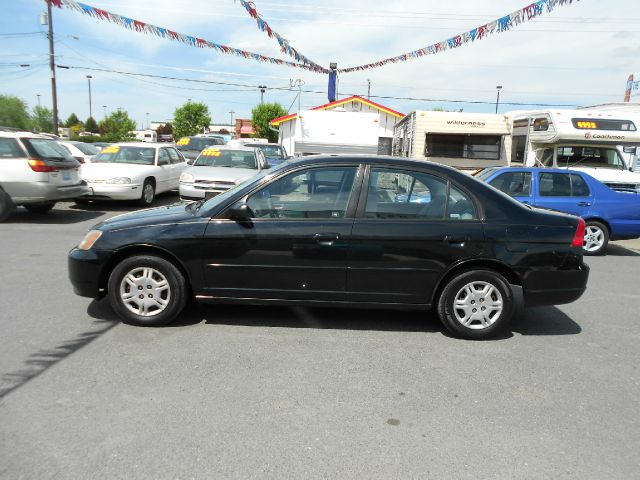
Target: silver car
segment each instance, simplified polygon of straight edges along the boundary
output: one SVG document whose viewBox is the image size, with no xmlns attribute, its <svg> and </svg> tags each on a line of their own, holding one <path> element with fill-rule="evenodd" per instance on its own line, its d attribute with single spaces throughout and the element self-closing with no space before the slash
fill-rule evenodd
<svg viewBox="0 0 640 480">
<path fill-rule="evenodd" d="M 86 183 L 79 176 L 79 162 L 73 158 L 68 151 L 61 146 L 51 137 L 28 132 L 4 131 L 0 132 L 0 221 L 6 220 L 15 206 L 21 205 L 35 213 L 45 213 L 52 209 L 57 201 L 71 199 L 85 194 L 89 191 Z"/>
<path fill-rule="evenodd" d="M 269 167 L 265 157 L 261 150 L 244 147 L 232 147 L 214 145 L 203 150 L 193 164 L 185 169 L 180 178 L 179 191 L 181 200 L 198 200 L 211 198 L 256 175 L 263 170 Z"/>
</svg>

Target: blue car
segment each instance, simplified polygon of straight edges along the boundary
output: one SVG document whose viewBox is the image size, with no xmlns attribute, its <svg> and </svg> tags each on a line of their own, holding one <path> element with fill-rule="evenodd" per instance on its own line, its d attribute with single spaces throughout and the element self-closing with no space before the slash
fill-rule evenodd
<svg viewBox="0 0 640 480">
<path fill-rule="evenodd" d="M 476 177 L 523 203 L 536 207 L 555 210 L 581 216 L 587 223 L 585 238 L 584 251 L 585 255 L 598 255 L 604 253 L 609 240 L 620 240 L 640 238 L 640 194 L 633 192 L 615 191 L 584 172 L 561 169 L 537 168 L 517 168 L 508 167 L 486 169 Z"/>
</svg>

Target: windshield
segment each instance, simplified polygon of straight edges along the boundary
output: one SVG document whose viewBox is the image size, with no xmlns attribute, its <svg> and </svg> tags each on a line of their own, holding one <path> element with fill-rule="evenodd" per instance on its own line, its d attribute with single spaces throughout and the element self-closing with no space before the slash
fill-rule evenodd
<svg viewBox="0 0 640 480">
<path fill-rule="evenodd" d="M 155 161 L 155 148 L 113 145 L 104 148 L 94 159 L 92 163 L 121 163 L 147 165 L 154 165 Z"/>
<path fill-rule="evenodd" d="M 282 159 L 284 158 L 284 154 L 281 147 L 280 146 L 264 145 L 265 146 L 261 146 L 257 147 L 259 148 L 264 152 L 265 156 L 269 159 L 273 158 Z"/>
<path fill-rule="evenodd" d="M 57 160 L 74 160 L 70 153 L 62 146 L 52 139 L 22 138 L 23 142 L 35 152 L 36 156 L 43 158 Z"/>
<path fill-rule="evenodd" d="M 93 145 L 81 142 L 77 142 L 79 143 L 73 143 L 73 145 L 77 148 L 83 153 L 87 155 L 94 155 L 98 154 L 100 150 Z"/>
<path fill-rule="evenodd" d="M 242 151 L 213 149 L 205 149 L 192 165 L 197 166 L 224 167 L 236 168 L 257 169 L 258 167 L 255 153 L 252 151 Z"/>
<path fill-rule="evenodd" d="M 225 141 L 221 138 L 215 137 L 208 137 L 196 138 L 184 137 L 179 140 L 176 145 L 179 150 L 184 151 L 201 151 L 207 147 L 213 145 L 223 145 Z"/>
<path fill-rule="evenodd" d="M 624 170 L 625 166 L 623 161 L 620 157 L 618 150 L 614 147 L 608 147 L 566 146 L 557 148 L 557 166 L 570 168 L 575 166 L 580 167 L 605 168 Z"/>
</svg>

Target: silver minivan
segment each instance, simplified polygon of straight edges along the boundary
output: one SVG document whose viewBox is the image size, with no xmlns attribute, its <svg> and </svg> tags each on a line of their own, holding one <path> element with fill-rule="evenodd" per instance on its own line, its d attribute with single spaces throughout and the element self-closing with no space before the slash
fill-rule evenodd
<svg viewBox="0 0 640 480">
<path fill-rule="evenodd" d="M 8 218 L 15 206 L 21 205 L 33 213 L 45 213 L 52 209 L 57 201 L 72 199 L 88 193 L 88 187 L 79 174 L 79 162 L 65 149 L 49 136 L 28 132 L 0 130 L 0 222 Z"/>
</svg>

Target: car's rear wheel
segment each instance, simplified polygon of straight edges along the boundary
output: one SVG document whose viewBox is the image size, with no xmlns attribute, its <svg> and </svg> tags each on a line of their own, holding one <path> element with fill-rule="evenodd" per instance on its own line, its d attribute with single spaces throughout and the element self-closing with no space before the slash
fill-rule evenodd
<svg viewBox="0 0 640 480">
<path fill-rule="evenodd" d="M 12 213 L 14 206 L 9 195 L 4 191 L 0 188 L 0 222 L 6 221 Z"/>
<path fill-rule="evenodd" d="M 141 197 L 139 203 L 144 206 L 152 206 L 155 196 L 155 186 L 151 180 L 145 180 L 144 184 L 143 184 Z"/>
<path fill-rule="evenodd" d="M 170 262 L 158 256 L 145 255 L 128 257 L 116 266 L 110 276 L 108 284 L 108 294 L 110 303 L 112 307 L 125 323 L 141 326 L 163 326 L 174 320 L 184 308 L 187 300 L 187 293 L 186 280 L 178 268 Z"/>
<path fill-rule="evenodd" d="M 607 227 L 602 223 L 595 221 L 586 221 L 586 230 L 584 238 L 584 242 L 583 251 L 585 255 L 602 255 L 606 250 L 609 240 L 609 232 Z"/>
<path fill-rule="evenodd" d="M 44 203 L 31 204 L 23 205 L 29 212 L 34 213 L 42 214 L 48 212 L 55 206 L 56 202 L 42 202 Z"/>
<path fill-rule="evenodd" d="M 506 331 L 510 324 L 514 311 L 513 291 L 503 276 L 491 270 L 468 270 L 457 275 L 450 279 L 444 287 L 438 301 L 438 314 L 445 327 L 455 336 L 468 339 L 484 339 L 494 337 Z"/>
</svg>

